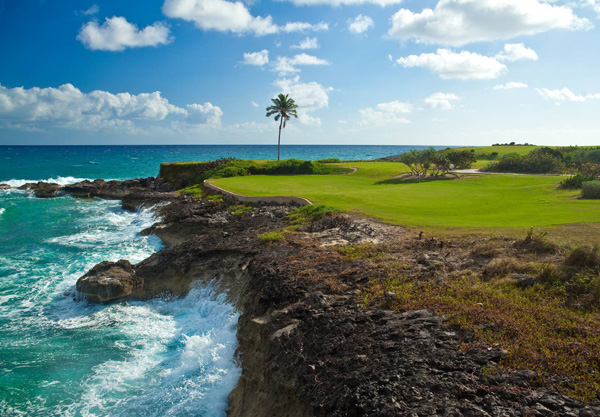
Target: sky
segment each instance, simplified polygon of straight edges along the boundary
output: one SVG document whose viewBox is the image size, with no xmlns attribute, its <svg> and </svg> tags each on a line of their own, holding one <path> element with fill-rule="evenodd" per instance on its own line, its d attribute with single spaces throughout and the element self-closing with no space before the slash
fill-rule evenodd
<svg viewBox="0 0 600 417">
<path fill-rule="evenodd" d="M 276 144 L 278 124 L 265 117 L 265 109 L 278 93 L 289 94 L 299 106 L 299 117 L 288 124 L 282 135 L 283 144 L 440 145 L 485 145 L 508 142 L 550 145 L 600 145 L 600 0 L 247 0 L 235 2 L 228 0 L 0 0 L 0 145 L 52 144 Z"/>
</svg>

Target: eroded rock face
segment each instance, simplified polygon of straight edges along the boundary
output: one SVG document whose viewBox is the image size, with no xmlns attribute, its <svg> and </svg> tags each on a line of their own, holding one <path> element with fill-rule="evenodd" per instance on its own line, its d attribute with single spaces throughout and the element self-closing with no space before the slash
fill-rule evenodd
<svg viewBox="0 0 600 417">
<path fill-rule="evenodd" d="M 77 281 L 76 288 L 80 292 L 91 302 L 106 302 L 133 295 L 133 293 L 142 289 L 144 282 L 143 278 L 136 275 L 135 271 L 131 263 L 126 260 L 121 260 L 115 263 L 107 261 L 102 262 L 94 267 Z"/>
</svg>

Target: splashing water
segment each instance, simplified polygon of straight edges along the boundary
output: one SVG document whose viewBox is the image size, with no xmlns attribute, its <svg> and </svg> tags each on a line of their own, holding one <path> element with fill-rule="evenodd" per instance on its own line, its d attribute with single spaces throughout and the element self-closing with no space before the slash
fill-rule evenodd
<svg viewBox="0 0 600 417">
<path fill-rule="evenodd" d="M 118 202 L 98 200 L 82 200 L 66 197 L 45 200 L 34 198 L 25 191 L 9 190 L 0 193 L 0 416 L 224 416 L 228 394 L 238 381 L 240 371 L 233 360 L 236 343 L 235 327 L 238 315 L 223 295 L 216 295 L 210 287 L 195 286 L 185 298 L 170 300 L 156 299 L 145 302 L 132 301 L 103 305 L 95 305 L 74 300 L 70 295 L 78 278 L 99 261 L 125 259 L 137 263 L 162 247 L 155 236 L 140 236 L 139 232 L 155 222 L 152 210 L 130 213 L 122 210 Z"/>
</svg>

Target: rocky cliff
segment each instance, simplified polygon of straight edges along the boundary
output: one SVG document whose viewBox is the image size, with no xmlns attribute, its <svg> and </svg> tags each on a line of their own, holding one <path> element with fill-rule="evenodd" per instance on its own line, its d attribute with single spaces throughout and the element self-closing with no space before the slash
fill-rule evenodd
<svg viewBox="0 0 600 417">
<path fill-rule="evenodd" d="M 340 254 L 339 245 L 372 242 L 396 242 L 403 252 L 398 255 L 402 260 L 418 256 L 408 247 L 420 237 L 412 231 L 346 215 L 331 215 L 306 225 L 274 243 L 260 242 L 259 235 L 285 227 L 290 207 L 278 206 L 254 207 L 237 215 L 224 203 L 195 199 L 158 189 L 154 181 L 131 184 L 80 183 L 61 190 L 86 197 L 93 196 L 122 199 L 125 207 L 132 208 L 134 204 L 160 204 L 156 209 L 161 220 L 145 232 L 158 234 L 167 248 L 134 265 L 125 260 L 114 263 L 102 262 L 80 278 L 76 286 L 90 301 L 107 302 L 122 298 L 144 299 L 168 294 L 178 296 L 185 294 L 193 281 L 213 282 L 222 291 L 226 291 L 241 313 L 238 331 L 239 346 L 237 356 L 243 372 L 238 384 L 230 395 L 228 416 L 236 417 L 387 416 L 600 416 L 600 408 L 566 397 L 550 387 L 532 386 L 530 371 L 490 373 L 505 353 L 500 349 L 459 349 L 472 336 L 468 331 L 446 326 L 442 318 L 425 309 L 398 313 L 386 309 L 384 302 L 365 309 L 360 295 L 372 279 L 382 272 L 367 259 L 346 257 Z M 474 262 L 470 259 L 448 260 L 450 268 Z M 413 262 L 425 274 L 428 267 L 420 260 Z"/>
</svg>

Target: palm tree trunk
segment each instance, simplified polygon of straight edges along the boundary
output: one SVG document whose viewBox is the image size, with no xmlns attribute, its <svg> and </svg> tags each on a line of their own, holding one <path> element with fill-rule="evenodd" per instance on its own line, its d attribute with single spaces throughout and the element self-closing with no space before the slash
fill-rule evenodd
<svg viewBox="0 0 600 417">
<path fill-rule="evenodd" d="M 280 122 L 279 130 L 278 143 L 278 162 L 280 159 L 280 142 L 282 126 L 283 121 L 283 117 L 281 117 Z"/>
</svg>

